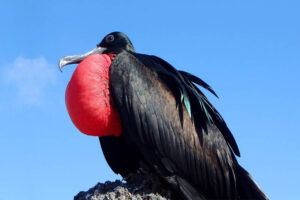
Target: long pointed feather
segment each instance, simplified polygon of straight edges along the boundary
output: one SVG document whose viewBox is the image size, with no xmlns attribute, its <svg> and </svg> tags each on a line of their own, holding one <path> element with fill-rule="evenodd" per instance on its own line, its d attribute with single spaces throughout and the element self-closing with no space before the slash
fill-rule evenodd
<svg viewBox="0 0 300 200">
<path fill-rule="evenodd" d="M 217 94 L 215 92 L 211 87 L 210 85 L 209 85 L 201 79 L 200 78 L 193 75 L 187 72 L 183 71 L 178 71 L 185 76 L 191 81 L 199 85 L 200 86 L 201 86 L 209 91 L 218 98 L 219 98 Z"/>
</svg>

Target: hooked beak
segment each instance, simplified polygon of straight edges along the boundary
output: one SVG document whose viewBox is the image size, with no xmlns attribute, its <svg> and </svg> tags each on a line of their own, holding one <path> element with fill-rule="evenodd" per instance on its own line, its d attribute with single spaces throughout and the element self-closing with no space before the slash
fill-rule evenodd
<svg viewBox="0 0 300 200">
<path fill-rule="evenodd" d="M 79 63 L 88 56 L 92 54 L 101 54 L 107 49 L 100 46 L 86 53 L 81 55 L 65 56 L 60 59 L 59 62 L 58 66 L 60 71 L 62 72 L 62 68 L 67 65 L 71 64 L 75 64 Z"/>
</svg>

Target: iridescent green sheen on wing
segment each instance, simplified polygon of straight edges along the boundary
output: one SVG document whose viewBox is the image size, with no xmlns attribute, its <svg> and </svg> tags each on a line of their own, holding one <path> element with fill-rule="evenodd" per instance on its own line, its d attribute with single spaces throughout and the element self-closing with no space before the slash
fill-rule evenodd
<svg viewBox="0 0 300 200">
<path fill-rule="evenodd" d="M 173 94 L 177 102 L 177 106 L 181 114 L 182 112 L 182 106 L 184 105 L 190 117 L 194 120 L 196 124 L 200 124 L 200 127 L 205 130 L 207 129 L 206 124 L 212 125 L 216 125 L 233 151 L 237 156 L 241 156 L 236 142 L 231 132 L 227 126 L 225 122 L 219 113 L 208 100 L 202 92 L 195 84 L 196 84 L 208 90 L 217 97 L 217 95 L 211 87 L 205 82 L 199 78 L 189 73 L 182 71 L 177 71 L 174 67 L 164 60 L 158 57 L 134 53 L 134 54 L 145 66 L 149 67 L 155 76 L 157 76 L 169 87 Z M 182 122 L 183 125 L 183 118 L 181 118 Z M 200 109 L 203 112 L 199 112 Z"/>
</svg>

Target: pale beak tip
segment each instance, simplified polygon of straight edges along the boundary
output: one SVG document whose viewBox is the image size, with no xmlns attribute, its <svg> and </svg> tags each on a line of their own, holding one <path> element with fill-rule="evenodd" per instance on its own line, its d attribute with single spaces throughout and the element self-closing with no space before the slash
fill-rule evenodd
<svg viewBox="0 0 300 200">
<path fill-rule="evenodd" d="M 60 72 L 62 72 L 62 68 L 65 66 L 65 62 L 64 57 L 60 59 L 58 65 L 58 69 L 59 67 Z"/>
</svg>

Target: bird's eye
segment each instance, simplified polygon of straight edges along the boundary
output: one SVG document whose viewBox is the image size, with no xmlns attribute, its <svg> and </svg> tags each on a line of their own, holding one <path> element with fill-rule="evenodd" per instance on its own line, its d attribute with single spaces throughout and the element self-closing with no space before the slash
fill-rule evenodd
<svg viewBox="0 0 300 200">
<path fill-rule="evenodd" d="M 109 35 L 106 37 L 106 41 L 109 42 L 113 42 L 114 40 L 114 36 L 113 35 Z"/>
</svg>

